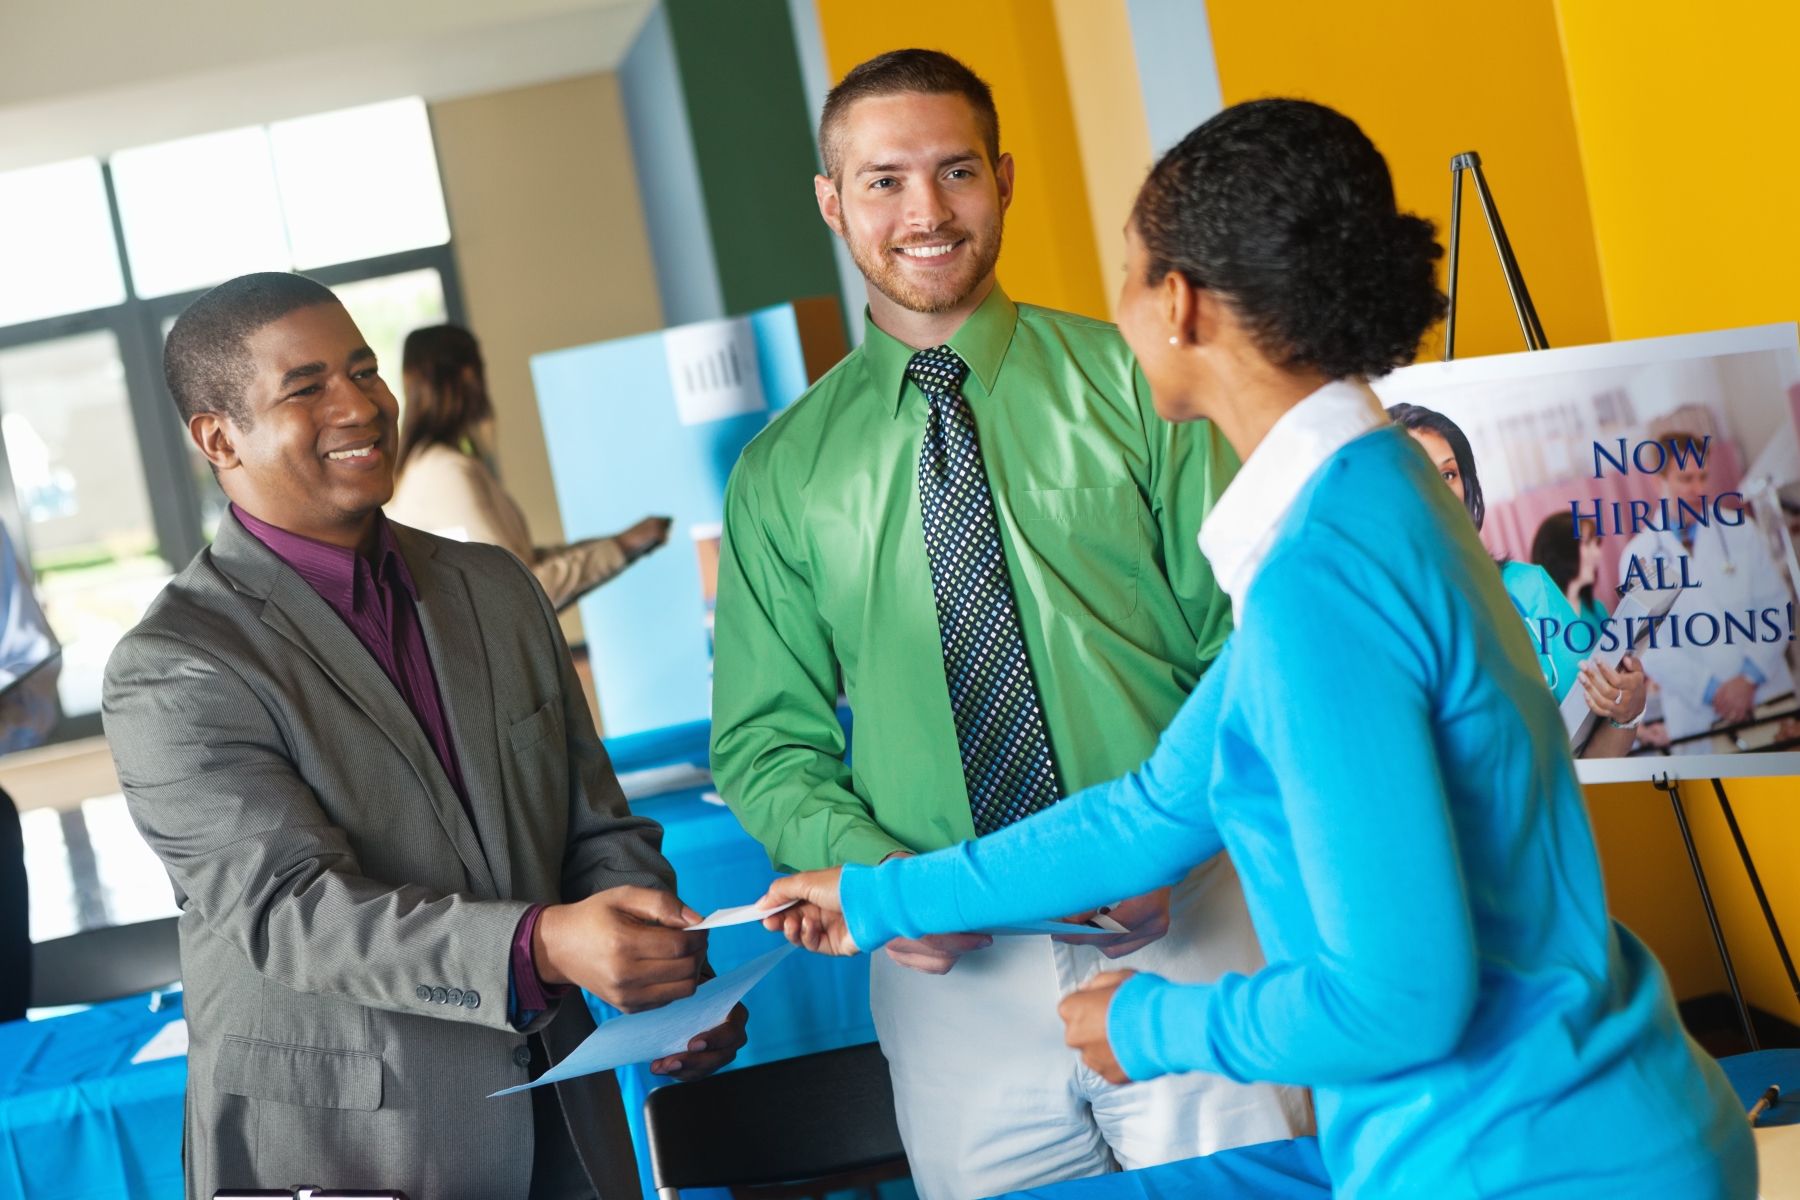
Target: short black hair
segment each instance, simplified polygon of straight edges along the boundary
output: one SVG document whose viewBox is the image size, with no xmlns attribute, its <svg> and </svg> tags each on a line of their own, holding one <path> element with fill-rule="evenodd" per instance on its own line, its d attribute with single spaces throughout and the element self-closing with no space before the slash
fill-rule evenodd
<svg viewBox="0 0 1800 1200">
<path fill-rule="evenodd" d="M 202 412 L 226 413 L 239 427 L 249 427 L 250 418 L 244 394 L 255 374 L 244 343 L 257 331 L 299 309 L 340 301 L 327 287 L 303 275 L 282 272 L 261 272 L 236 277 L 211 289 L 191 304 L 178 318 L 165 340 L 163 363 L 166 382 L 185 423 Z"/>
<path fill-rule="evenodd" d="M 998 114 L 989 85 L 968 66 L 949 54 L 930 49 L 910 48 L 887 52 L 853 67 L 826 97 L 820 121 L 819 144 L 827 176 L 838 181 L 843 165 L 838 130 L 848 109 L 859 99 L 908 93 L 931 95 L 953 94 L 963 97 L 974 111 L 990 165 L 998 167 L 1000 136 Z"/>
<path fill-rule="evenodd" d="M 1333 379 L 1380 376 L 1413 360 L 1422 337 L 1448 308 L 1436 281 L 1435 264 L 1442 253 L 1430 221 L 1398 211 L 1387 163 L 1353 120 L 1323 105 L 1292 99 L 1264 99 L 1230 106 L 1191 132 L 1156 164 L 1136 200 L 1131 220 L 1149 255 L 1148 283 L 1156 284 L 1172 270 L 1227 300 L 1265 353 L 1283 366 L 1315 368 Z"/>
<path fill-rule="evenodd" d="M 1560 590 L 1565 592 L 1580 570 L 1581 541 L 1575 531 L 1575 518 L 1569 510 L 1550 513 L 1541 523 L 1534 536 L 1531 549 L 1531 562 L 1544 568 Z M 1593 599 L 1593 585 L 1582 586 L 1580 597 L 1585 603 Z"/>
<path fill-rule="evenodd" d="M 1443 414 L 1425 407 L 1401 402 L 1386 409 L 1391 422 L 1403 429 L 1433 433 L 1443 438 L 1452 450 L 1462 480 L 1465 506 L 1477 530 L 1482 530 L 1485 518 L 1485 503 L 1470 442 L 1465 434 L 1455 422 Z"/>
</svg>

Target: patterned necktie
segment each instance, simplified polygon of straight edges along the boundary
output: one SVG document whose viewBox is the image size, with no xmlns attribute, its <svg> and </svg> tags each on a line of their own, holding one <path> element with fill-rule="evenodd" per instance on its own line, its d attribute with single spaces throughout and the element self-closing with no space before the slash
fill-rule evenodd
<svg viewBox="0 0 1800 1200">
<path fill-rule="evenodd" d="M 972 413 L 959 390 L 970 369 L 948 346 L 916 352 L 905 371 L 931 404 L 918 465 L 924 537 L 931 569 L 946 673 L 975 829 L 982 836 L 1056 803 L 1060 796 L 1045 724 L 1026 651 Z"/>
</svg>

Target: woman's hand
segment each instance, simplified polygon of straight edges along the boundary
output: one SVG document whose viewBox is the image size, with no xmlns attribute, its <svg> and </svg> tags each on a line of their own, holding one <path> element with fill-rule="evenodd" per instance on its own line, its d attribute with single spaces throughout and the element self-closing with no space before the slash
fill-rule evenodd
<svg viewBox="0 0 1800 1200">
<path fill-rule="evenodd" d="M 1103 939 L 1096 938 L 1086 929 L 1067 937 L 1055 936 L 1055 941 L 1095 946 L 1109 958 L 1118 958 L 1136 951 L 1166 935 L 1169 929 L 1171 888 L 1164 887 L 1105 908 L 1072 915 L 1062 919 L 1078 925 L 1089 922 L 1098 914 L 1104 913 L 1129 932 L 1112 934 Z"/>
<path fill-rule="evenodd" d="M 1616 668 L 1610 668 L 1598 660 L 1591 660 L 1583 665 L 1579 677 L 1589 708 L 1595 713 L 1620 725 L 1628 725 L 1642 714 L 1647 700 L 1647 677 L 1640 662 L 1628 653 L 1619 662 Z"/>
<path fill-rule="evenodd" d="M 765 908 L 796 900 L 793 906 L 763 919 L 764 928 L 783 933 L 789 941 L 816 953 L 849 957 L 861 952 L 851 936 L 844 920 L 839 895 L 840 866 L 825 870 L 803 872 L 777 879 L 758 904 Z"/>
<path fill-rule="evenodd" d="M 1066 1024 L 1065 1043 L 1078 1051 L 1084 1064 L 1115 1086 L 1131 1082 L 1114 1056 L 1107 1034 L 1107 1013 L 1113 997 L 1120 986 L 1136 972 L 1128 970 L 1100 973 L 1059 1003 L 1059 1014 Z"/>
<path fill-rule="evenodd" d="M 645 518 L 628 529 L 616 535 L 616 539 L 629 564 L 654 550 L 666 544 L 672 524 L 672 518 L 658 516 Z"/>
</svg>

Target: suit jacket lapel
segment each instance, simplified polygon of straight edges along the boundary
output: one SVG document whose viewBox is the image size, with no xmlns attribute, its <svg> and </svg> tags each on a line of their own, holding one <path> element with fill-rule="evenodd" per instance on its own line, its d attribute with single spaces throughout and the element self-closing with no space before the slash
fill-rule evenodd
<svg viewBox="0 0 1800 1200">
<path fill-rule="evenodd" d="M 246 591 L 265 600 L 260 618 L 268 626 L 301 650 L 388 736 L 416 773 L 444 830 L 466 868 L 474 893 L 491 897 L 501 896 L 475 831 L 419 722 L 372 656 L 328 603 L 271 551 L 234 520 L 221 521 L 213 552 L 215 561 Z M 428 640 L 436 665 L 447 656 Z"/>
<path fill-rule="evenodd" d="M 509 748 L 501 745 L 486 647 L 466 576 L 437 557 L 432 541 L 396 524 L 392 528 L 419 591 L 418 614 L 438 682 L 439 693 L 480 835 L 499 895 L 512 896 L 511 860 L 499 754 Z"/>
</svg>

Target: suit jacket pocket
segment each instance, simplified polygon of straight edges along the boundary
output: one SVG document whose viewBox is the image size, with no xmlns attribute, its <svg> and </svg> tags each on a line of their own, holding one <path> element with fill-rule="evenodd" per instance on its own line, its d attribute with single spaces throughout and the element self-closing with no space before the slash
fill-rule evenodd
<svg viewBox="0 0 1800 1200">
<path fill-rule="evenodd" d="M 511 725 L 509 732 L 510 741 L 515 754 L 522 754 L 553 734 L 561 735 L 561 704 L 559 698 L 553 698 L 531 715 Z"/>
<path fill-rule="evenodd" d="M 1016 491 L 1009 498 L 1024 538 L 1052 578 L 1063 586 L 1050 588 L 1050 600 L 1056 608 L 1079 618 L 1089 613 L 1106 621 L 1129 617 L 1137 610 L 1142 499 L 1134 485 Z"/>
<path fill-rule="evenodd" d="M 221 1042 L 213 1072 L 213 1088 L 228 1094 L 305 1107 L 368 1111 L 382 1107 L 383 1063 L 379 1054 L 310 1048 L 228 1036 Z"/>
</svg>

